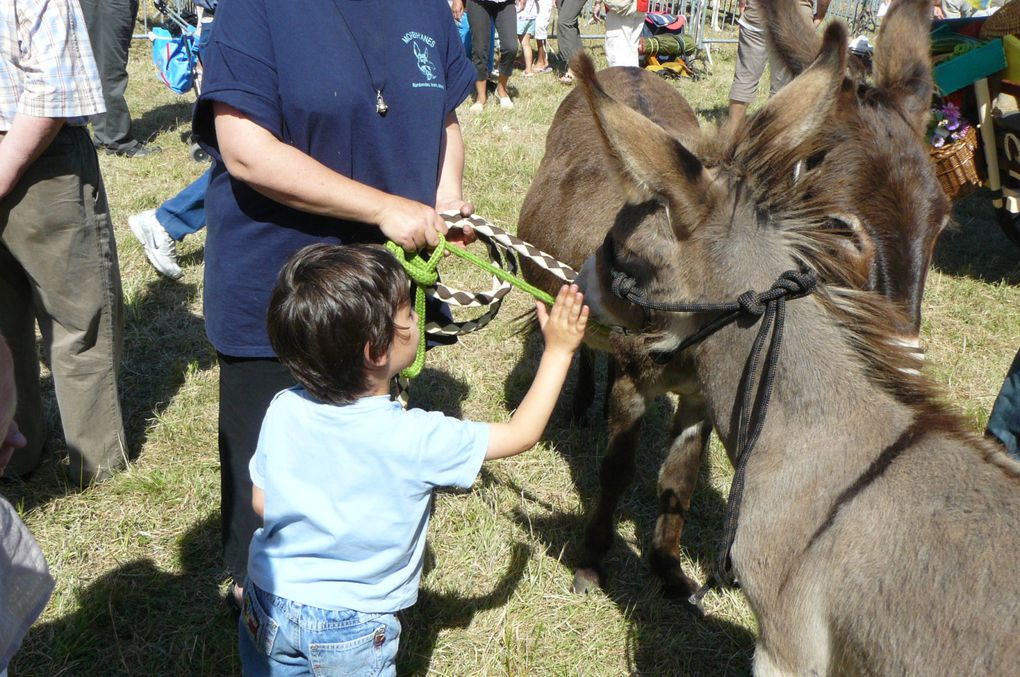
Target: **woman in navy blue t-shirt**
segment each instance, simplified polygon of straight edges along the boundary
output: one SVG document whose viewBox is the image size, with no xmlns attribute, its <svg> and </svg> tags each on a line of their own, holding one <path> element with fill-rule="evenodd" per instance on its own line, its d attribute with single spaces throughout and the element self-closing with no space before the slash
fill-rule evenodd
<svg viewBox="0 0 1020 677">
<path fill-rule="evenodd" d="M 246 574 L 248 543 L 259 522 L 252 508 L 248 462 L 254 451 L 261 421 L 273 394 L 295 383 L 275 358 L 266 333 L 266 309 L 276 275 L 289 255 L 315 242 L 397 242 L 409 251 L 435 245 L 446 227 L 436 210 L 459 209 L 467 216 L 473 209 L 462 196 L 463 144 L 455 109 L 467 96 L 475 80 L 446 0 L 228 0 L 218 7 L 215 33 L 204 53 L 203 91 L 195 110 L 194 132 L 215 161 L 206 200 L 207 224 L 204 305 L 207 334 L 218 353 L 220 372 L 219 434 L 224 555 L 227 572 L 239 585 Z"/>
</svg>

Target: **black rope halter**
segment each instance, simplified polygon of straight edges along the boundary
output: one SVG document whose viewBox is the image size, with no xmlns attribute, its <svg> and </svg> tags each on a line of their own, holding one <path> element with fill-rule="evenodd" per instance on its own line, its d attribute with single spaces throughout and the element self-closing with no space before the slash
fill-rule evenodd
<svg viewBox="0 0 1020 677">
<path fill-rule="evenodd" d="M 734 461 L 735 470 L 728 501 L 723 539 L 716 555 L 713 574 L 715 580 L 724 585 L 734 585 L 730 552 L 734 540 L 742 498 L 746 465 L 763 428 L 773 387 L 774 373 L 783 336 L 786 300 L 807 296 L 815 291 L 817 281 L 813 271 L 786 271 L 764 292 L 746 291 L 734 302 L 713 303 L 699 302 L 661 302 L 648 299 L 637 285 L 637 281 L 616 267 L 611 239 L 608 235 L 602 248 L 608 263 L 613 295 L 646 309 L 674 313 L 720 313 L 673 349 L 652 354 L 657 363 L 666 363 L 683 350 L 701 341 L 743 316 L 763 319 L 746 362 L 743 387 L 741 391 Z M 754 376 L 758 369 L 763 346 L 771 334 L 766 360 L 756 386 Z M 713 584 L 711 579 L 688 600 L 696 606 Z M 757 407 L 753 400 L 757 391 Z"/>
</svg>

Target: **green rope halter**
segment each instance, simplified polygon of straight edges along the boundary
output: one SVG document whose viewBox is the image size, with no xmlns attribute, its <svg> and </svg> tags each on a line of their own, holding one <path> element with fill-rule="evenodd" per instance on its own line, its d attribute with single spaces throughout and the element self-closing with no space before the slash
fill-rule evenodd
<svg viewBox="0 0 1020 677">
<path fill-rule="evenodd" d="M 484 270 L 550 306 L 554 303 L 553 297 L 522 279 L 508 272 L 462 247 L 447 245 L 446 237 L 439 233 L 439 243 L 427 259 L 418 252 L 408 253 L 399 245 L 392 241 L 387 241 L 386 246 L 402 265 L 409 276 L 415 284 L 415 311 L 418 317 L 419 337 L 417 352 L 414 362 L 401 372 L 402 376 L 409 379 L 416 377 L 424 366 L 426 341 L 425 334 L 425 289 L 435 285 L 438 279 L 437 267 L 444 253 L 448 251 Z"/>
</svg>

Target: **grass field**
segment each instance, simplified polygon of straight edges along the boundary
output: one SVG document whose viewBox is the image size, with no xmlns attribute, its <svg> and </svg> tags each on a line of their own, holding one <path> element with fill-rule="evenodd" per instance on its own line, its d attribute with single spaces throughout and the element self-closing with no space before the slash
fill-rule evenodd
<svg viewBox="0 0 1020 677">
<path fill-rule="evenodd" d="M 123 399 L 134 460 L 127 472 L 81 494 L 67 487 L 57 465 L 46 465 L 27 482 L 5 482 L 0 489 L 19 507 L 44 550 L 58 584 L 53 598 L 12 665 L 11 675 L 237 675 L 235 620 L 221 601 L 224 582 L 220 568 L 216 423 L 217 377 L 214 352 L 205 340 L 202 317 L 203 232 L 179 246 L 185 277 L 176 283 L 157 276 L 127 226 L 128 214 L 160 204 L 205 169 L 191 160 L 182 137 L 188 131 L 192 98 L 172 95 L 155 80 L 145 42 L 132 50 L 130 98 L 138 134 L 164 147 L 164 153 L 139 160 L 101 157 L 117 236 L 127 309 L 126 353 L 123 364 Z M 571 594 L 572 565 L 582 533 L 585 510 L 594 500 L 606 426 L 595 416 L 576 427 L 560 412 L 537 449 L 511 460 L 488 464 L 472 492 L 439 494 L 430 536 L 430 553 L 420 601 L 405 618 L 401 673 L 446 675 L 727 675 L 748 673 L 756 625 L 740 592 L 714 592 L 705 597 L 706 619 L 693 618 L 663 596 L 641 557 L 651 539 L 656 475 L 673 403 L 664 399 L 652 410 L 639 453 L 638 479 L 620 507 L 619 540 L 606 562 L 610 578 L 604 592 L 583 597 Z M 1020 253 L 998 231 L 986 191 L 957 205 L 955 227 L 941 238 L 925 296 L 922 341 L 927 350 L 927 370 L 979 431 L 1020 340 Z M 548 124 L 567 89 L 548 75 L 526 79 L 517 75 L 510 80 L 517 108 L 501 111 L 494 97 L 481 116 L 461 115 L 467 146 L 466 192 L 482 215 L 510 230 L 543 151 Z M 493 325 L 452 347 L 433 351 L 412 395 L 413 404 L 479 420 L 505 420 L 527 386 L 538 355 L 538 345 L 515 334 L 512 319 L 531 307 L 527 298 L 515 293 Z M 688 572 L 703 580 L 720 527 L 731 469 L 716 442 L 688 522 L 683 554 Z M 723 115 L 733 68 L 733 48 L 716 49 L 713 75 L 705 80 L 675 82 L 706 123 L 714 123 Z M 463 289 L 488 288 L 488 281 L 451 260 L 446 276 Z"/>
</svg>

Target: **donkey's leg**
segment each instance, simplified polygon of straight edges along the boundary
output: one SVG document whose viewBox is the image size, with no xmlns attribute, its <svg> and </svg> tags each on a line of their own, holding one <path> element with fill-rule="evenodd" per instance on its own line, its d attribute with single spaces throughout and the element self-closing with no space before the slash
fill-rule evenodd
<svg viewBox="0 0 1020 677">
<path fill-rule="evenodd" d="M 586 345 L 582 344 L 578 352 L 578 367 L 576 385 L 572 402 L 571 418 L 575 423 L 582 420 L 594 402 L 596 382 L 595 364 L 596 352 Z"/>
<path fill-rule="evenodd" d="M 631 484 L 635 469 L 635 455 L 642 417 L 646 411 L 647 401 L 638 391 L 633 380 L 625 375 L 618 375 L 610 392 L 609 443 L 599 471 L 600 489 L 597 505 L 586 527 L 582 565 L 575 574 L 573 590 L 579 593 L 589 592 L 600 584 L 602 560 L 612 543 L 615 533 L 615 511 L 623 491 Z"/>
<path fill-rule="evenodd" d="M 681 396 L 673 421 L 672 441 L 668 455 L 660 471 L 658 485 L 659 511 L 650 558 L 650 567 L 663 581 L 665 594 L 687 600 L 697 589 L 697 584 L 683 573 L 679 553 L 680 537 L 695 488 L 702 459 L 707 451 L 711 430 L 704 401 L 700 394 Z"/>
</svg>

